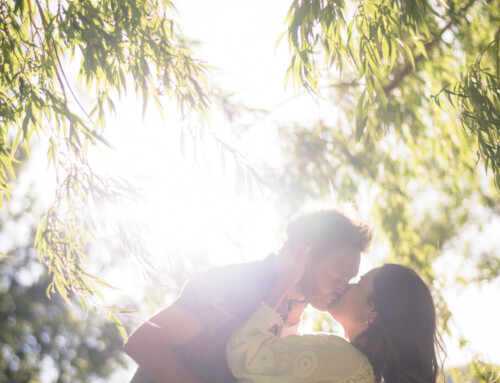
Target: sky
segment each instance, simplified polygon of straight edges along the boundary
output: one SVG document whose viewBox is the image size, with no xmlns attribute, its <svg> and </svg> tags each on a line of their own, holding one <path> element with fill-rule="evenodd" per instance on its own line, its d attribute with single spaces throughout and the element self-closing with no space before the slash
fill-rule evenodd
<svg viewBox="0 0 500 383">
<path fill-rule="evenodd" d="M 222 174 L 213 164 L 211 179 L 192 171 L 193 164 L 179 153 L 179 131 L 183 124 L 171 119 L 161 123 L 152 108 L 143 122 L 140 107 L 134 100 L 124 101 L 114 123 L 116 135 L 110 139 L 118 151 L 100 155 L 102 170 L 112 172 L 124 172 L 124 176 L 146 174 L 155 179 L 148 189 L 150 204 L 142 205 L 136 216 L 158 229 L 152 245 L 158 255 L 167 252 L 164 247 L 167 240 L 175 251 L 209 255 L 211 265 L 261 258 L 279 246 L 282 219 L 268 201 L 265 194 L 251 200 L 244 196 L 235 195 L 232 177 Z M 200 43 L 193 47 L 198 57 L 217 68 L 210 73 L 210 80 L 235 94 L 238 100 L 253 108 L 274 109 L 273 115 L 254 122 L 252 137 L 243 142 L 236 142 L 237 147 L 250 161 L 257 158 L 279 162 L 279 157 L 275 149 L 277 137 L 275 121 L 314 122 L 331 112 L 331 106 L 316 101 L 306 94 L 299 95 L 290 88 L 285 91 L 284 76 L 288 63 L 288 49 L 286 40 L 276 47 L 277 38 L 284 30 L 284 21 L 290 2 L 281 0 L 271 1 L 255 0 L 251 1 L 217 0 L 203 1 L 186 0 L 175 2 L 178 12 L 176 19 L 187 37 Z M 470 340 L 469 348 L 463 351 L 458 348 L 456 339 L 446 339 L 448 354 L 447 365 L 460 365 L 469 360 L 475 352 L 481 352 L 487 360 L 500 364 L 500 354 L 496 348 L 500 341 L 500 331 L 497 324 L 500 313 L 499 285 L 470 286 L 442 292 L 455 316 L 455 327 L 457 332 Z M 440 266 L 444 277 L 453 283 L 453 272 L 462 266 L 453 264 L 453 254 L 442 258 Z M 212 117 L 210 128 L 218 137 L 231 139 L 216 115 Z M 111 277 L 119 284 L 132 277 L 135 265 L 130 274 L 121 269 Z M 365 273 L 375 262 L 369 256 L 364 258 L 360 271 Z M 218 163 L 216 153 L 208 162 Z M 137 156 L 130 156 L 131 151 L 137 151 Z M 158 178 L 154 174 L 165 174 Z"/>
</svg>

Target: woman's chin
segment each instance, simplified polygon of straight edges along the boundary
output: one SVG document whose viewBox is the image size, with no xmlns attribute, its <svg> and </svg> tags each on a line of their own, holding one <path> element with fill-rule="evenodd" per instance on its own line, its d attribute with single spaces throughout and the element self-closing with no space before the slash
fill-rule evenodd
<svg viewBox="0 0 500 383">
<path fill-rule="evenodd" d="M 338 319 L 338 301 L 334 301 L 336 302 L 332 302 L 328 307 L 328 312 L 335 320 L 336 321 L 340 323 Z"/>
</svg>

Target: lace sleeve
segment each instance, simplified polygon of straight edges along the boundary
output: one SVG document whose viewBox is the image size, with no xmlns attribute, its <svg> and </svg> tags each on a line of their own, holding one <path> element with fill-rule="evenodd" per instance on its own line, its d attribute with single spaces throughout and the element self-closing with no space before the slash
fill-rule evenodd
<svg viewBox="0 0 500 383">
<path fill-rule="evenodd" d="M 229 368 L 233 374 L 240 382 L 251 383 L 320 383 L 374 383 L 372 368 L 366 358 L 353 346 L 345 340 L 334 335 L 293 335 L 283 338 L 278 337 L 266 330 L 274 325 L 282 323 L 281 316 L 263 303 L 232 335 L 227 345 L 227 356 Z"/>
</svg>

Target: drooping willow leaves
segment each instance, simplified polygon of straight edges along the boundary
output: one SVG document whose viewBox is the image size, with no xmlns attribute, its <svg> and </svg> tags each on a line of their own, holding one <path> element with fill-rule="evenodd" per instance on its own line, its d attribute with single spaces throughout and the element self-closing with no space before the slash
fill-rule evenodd
<svg viewBox="0 0 500 383">
<path fill-rule="evenodd" d="M 459 78 L 465 79 L 457 87 L 456 92 L 461 98 L 461 102 L 455 103 L 460 121 L 470 133 L 470 140 L 477 142 L 476 147 L 477 157 L 484 161 L 485 168 L 492 173 L 499 191 L 500 161 L 498 153 L 498 48 L 494 60 L 488 59 L 488 64 L 466 66 L 462 63 L 481 62 L 484 46 L 490 43 L 492 33 L 496 36 L 490 47 L 498 47 L 498 27 L 500 20 L 498 1 L 409 1 L 387 0 L 381 1 L 297 0 L 292 2 L 287 18 L 287 34 L 291 55 L 290 63 L 285 79 L 314 92 L 330 87 L 353 88 L 348 90 L 357 100 L 357 105 L 350 115 L 358 142 L 379 141 L 391 128 L 401 132 L 403 126 L 394 121 L 389 104 L 397 104 L 410 92 L 420 93 L 425 98 L 429 97 L 428 88 L 436 94 L 443 88 L 456 83 Z M 400 108 L 412 109 L 412 105 L 400 105 Z M 416 135 L 425 136 L 426 132 L 422 130 Z M 414 121 L 403 121 L 410 126 Z M 421 113 L 414 108 L 414 115 Z M 476 35 L 479 27 L 482 32 Z M 489 34 L 482 33 L 489 30 Z"/>
<path fill-rule="evenodd" d="M 500 63 L 500 26 L 496 37 L 478 57 L 473 65 L 467 69 L 463 80 L 443 90 L 448 96 L 449 101 L 456 106 L 460 115 L 461 123 L 468 133 L 477 140 L 478 152 L 478 158 L 484 161 L 486 171 L 491 170 L 494 176 L 496 186 L 500 191 Z M 493 55 L 496 59 L 496 68 L 483 67 L 482 60 L 488 50 L 494 51 Z"/>
<path fill-rule="evenodd" d="M 87 246 L 99 230 L 89 216 L 89 205 L 130 198 L 132 190 L 125 182 L 98 176 L 87 162 L 87 152 L 90 145 L 109 145 L 102 135 L 106 125 L 106 116 L 115 111 L 115 106 L 124 95 L 131 92 L 130 84 L 136 96 L 143 100 L 143 113 L 152 98 L 161 110 L 161 98 L 164 94 L 174 100 L 183 116 L 195 115 L 201 121 L 206 118 L 209 100 L 205 79 L 206 65 L 195 58 L 185 45 L 171 16 L 175 8 L 170 1 L 140 0 L 77 0 L 73 1 L 9 0 L 0 2 L 0 201 L 10 193 L 9 179 L 15 177 L 14 166 L 20 146 L 29 152 L 34 137 L 48 146 L 48 162 L 56 170 L 57 184 L 56 199 L 40 223 L 36 243 L 41 258 L 48 267 L 53 278 L 47 293 L 58 291 L 65 300 L 70 292 L 79 296 L 83 305 L 87 296 L 99 293 L 97 285 L 104 282 L 89 273 L 85 266 Z M 86 98 L 78 91 L 79 85 L 86 87 Z"/>
</svg>

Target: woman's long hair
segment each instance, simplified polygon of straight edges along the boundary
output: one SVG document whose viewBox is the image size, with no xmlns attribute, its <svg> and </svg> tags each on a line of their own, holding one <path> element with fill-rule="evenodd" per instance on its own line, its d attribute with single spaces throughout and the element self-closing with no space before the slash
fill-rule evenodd
<svg viewBox="0 0 500 383">
<path fill-rule="evenodd" d="M 436 316 L 434 303 L 429 289 L 419 276 L 412 270 L 402 265 L 390 264 L 385 264 L 374 277 L 373 281 L 374 287 L 373 293 L 369 299 L 378 314 L 371 325 L 353 341 L 353 344 L 367 356 L 373 368 L 377 383 L 383 379 L 384 383 L 436 383 L 439 367 L 436 355 L 437 347 L 442 348 L 436 331 Z"/>
</svg>

